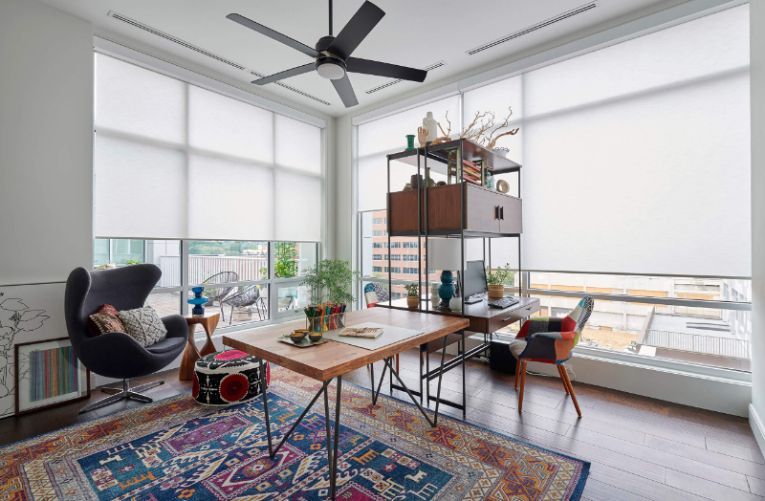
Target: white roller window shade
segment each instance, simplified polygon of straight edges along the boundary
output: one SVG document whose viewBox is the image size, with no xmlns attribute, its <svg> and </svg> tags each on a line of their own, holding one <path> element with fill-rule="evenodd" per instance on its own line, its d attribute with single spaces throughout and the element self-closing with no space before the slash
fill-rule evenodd
<svg viewBox="0 0 765 501">
<path fill-rule="evenodd" d="M 308 172 L 317 175 L 321 174 L 322 161 L 321 130 L 314 126 L 277 114 L 275 123 L 276 129 L 276 146 L 275 151 L 276 157 L 275 161 L 277 165 Z"/>
<path fill-rule="evenodd" d="M 323 136 L 320 128 L 196 86 L 97 53 L 96 115 L 97 131 L 94 162 L 95 194 L 94 220 L 97 237 L 224 240 L 271 240 L 320 241 L 322 233 L 323 193 Z"/>
<path fill-rule="evenodd" d="M 94 231 L 96 236 L 147 238 L 163 238 L 169 236 L 184 235 L 186 230 L 186 197 L 185 193 L 186 177 L 185 157 L 182 152 L 170 149 L 138 144 L 125 140 L 103 137 L 96 135 L 94 161 Z"/>
<path fill-rule="evenodd" d="M 99 54 L 96 58 L 95 113 L 95 123 L 97 128 L 108 128 L 157 140 L 178 143 L 185 141 L 185 97 L 184 84 L 179 81 L 119 60 Z"/>
<path fill-rule="evenodd" d="M 274 203 L 274 170 L 246 163 L 207 157 L 199 155 L 191 155 L 189 161 L 189 172 L 191 181 L 189 185 L 189 226 L 188 237 L 195 239 L 274 240 L 274 222 L 271 214 Z"/>
<path fill-rule="evenodd" d="M 523 266 L 527 269 L 681 275 L 750 276 L 750 174 L 748 6 L 740 6 L 543 68 L 522 75 L 522 106 L 520 145 L 507 144 L 523 163 L 522 190 L 524 207 Z M 515 83 L 496 84 L 465 93 L 465 106 L 468 117 L 477 106 L 493 106 L 496 113 L 514 96 Z"/>
<path fill-rule="evenodd" d="M 189 143 L 192 148 L 206 150 L 267 163 L 273 163 L 273 113 L 243 102 L 193 86 L 189 86 Z"/>
<path fill-rule="evenodd" d="M 319 241 L 321 237 L 322 209 L 322 183 L 320 179 L 298 175 L 292 173 L 276 171 L 275 191 L 277 194 L 275 208 L 275 239 L 287 241 Z"/>
</svg>

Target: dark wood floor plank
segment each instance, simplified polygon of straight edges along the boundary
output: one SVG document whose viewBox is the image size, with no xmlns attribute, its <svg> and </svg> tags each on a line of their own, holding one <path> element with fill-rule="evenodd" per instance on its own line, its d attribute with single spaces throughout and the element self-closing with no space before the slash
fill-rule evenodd
<svg viewBox="0 0 765 501">
<path fill-rule="evenodd" d="M 713 481 L 704 479 L 674 470 L 667 470 L 667 484 L 676 488 L 715 500 L 762 501 L 763 497 L 750 493 L 748 487 L 746 492 L 741 490 L 732 488 Z"/>
</svg>

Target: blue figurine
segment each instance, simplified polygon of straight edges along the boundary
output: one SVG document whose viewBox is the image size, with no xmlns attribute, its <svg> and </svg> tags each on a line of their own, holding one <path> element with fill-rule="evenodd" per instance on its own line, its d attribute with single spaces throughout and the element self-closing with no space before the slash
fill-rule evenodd
<svg viewBox="0 0 765 501">
<path fill-rule="evenodd" d="M 444 310 L 449 310 L 449 301 L 455 294 L 455 290 L 453 276 L 452 272 L 449 270 L 442 270 L 441 277 L 440 275 L 441 284 L 438 289 L 438 294 L 441 302 L 438 308 Z"/>
<path fill-rule="evenodd" d="M 192 316 L 204 316 L 204 305 L 208 303 L 209 299 L 208 297 L 202 296 L 204 289 L 202 286 L 198 286 L 191 289 L 194 294 L 193 298 L 188 299 L 188 303 L 194 305 L 192 312 Z"/>
</svg>

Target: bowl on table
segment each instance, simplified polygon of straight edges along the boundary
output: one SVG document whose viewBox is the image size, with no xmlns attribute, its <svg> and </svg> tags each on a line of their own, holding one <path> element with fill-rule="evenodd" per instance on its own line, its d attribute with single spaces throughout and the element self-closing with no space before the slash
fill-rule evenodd
<svg viewBox="0 0 765 501">
<path fill-rule="evenodd" d="M 303 329 L 296 329 L 290 334 L 290 338 L 293 342 L 298 343 L 300 343 L 306 336 L 308 332 L 307 330 Z"/>
<path fill-rule="evenodd" d="M 321 340 L 323 336 L 323 332 L 319 332 L 311 331 L 308 335 L 311 342 L 315 343 Z"/>
</svg>

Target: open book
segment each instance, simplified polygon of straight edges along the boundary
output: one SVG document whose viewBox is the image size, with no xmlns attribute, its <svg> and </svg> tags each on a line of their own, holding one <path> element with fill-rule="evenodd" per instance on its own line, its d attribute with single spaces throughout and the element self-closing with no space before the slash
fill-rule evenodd
<svg viewBox="0 0 765 501">
<path fill-rule="evenodd" d="M 375 339 L 380 336 L 383 332 L 383 328 L 369 327 L 346 327 L 340 331 L 339 335 L 347 337 L 355 337 L 364 338 Z"/>
</svg>

